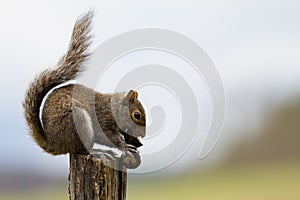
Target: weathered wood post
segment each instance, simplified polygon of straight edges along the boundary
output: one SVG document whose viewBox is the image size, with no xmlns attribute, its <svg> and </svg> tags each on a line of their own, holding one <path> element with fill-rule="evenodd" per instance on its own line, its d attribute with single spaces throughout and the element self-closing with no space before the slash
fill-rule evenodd
<svg viewBox="0 0 300 200">
<path fill-rule="evenodd" d="M 103 161 L 91 156 L 78 154 L 70 154 L 69 184 L 69 194 L 70 200 L 125 200 L 126 198 L 127 174 L 126 170 L 122 165 L 120 159 Z"/>
</svg>

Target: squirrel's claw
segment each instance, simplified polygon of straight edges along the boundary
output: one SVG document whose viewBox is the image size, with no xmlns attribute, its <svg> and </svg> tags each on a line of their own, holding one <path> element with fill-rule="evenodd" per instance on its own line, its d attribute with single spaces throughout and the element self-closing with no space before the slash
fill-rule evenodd
<svg viewBox="0 0 300 200">
<path fill-rule="evenodd" d="M 139 152 L 135 146 L 130 144 L 127 144 L 127 148 L 129 152 L 138 153 L 139 153 Z"/>
</svg>

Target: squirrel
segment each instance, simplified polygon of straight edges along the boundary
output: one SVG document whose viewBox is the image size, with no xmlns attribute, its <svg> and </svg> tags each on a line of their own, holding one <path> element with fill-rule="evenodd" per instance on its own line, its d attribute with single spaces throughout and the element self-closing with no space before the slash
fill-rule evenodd
<svg viewBox="0 0 300 200">
<path fill-rule="evenodd" d="M 66 54 L 60 59 L 55 69 L 47 69 L 38 75 L 30 84 L 25 96 L 23 104 L 25 118 L 29 128 L 30 133 L 35 142 L 46 152 L 54 155 L 67 154 L 67 153 L 74 154 L 78 153 L 85 154 L 100 155 L 100 158 L 111 158 L 111 151 L 108 152 L 100 149 L 94 149 L 94 146 L 98 144 L 116 148 L 121 150 L 125 167 L 130 168 L 136 168 L 140 163 L 140 159 L 137 148 L 143 146 L 138 137 L 145 137 L 146 118 L 145 111 L 141 103 L 138 99 L 138 93 L 134 90 L 124 93 L 103 94 L 79 84 L 71 84 L 56 88 L 55 87 L 64 83 L 77 77 L 80 72 L 84 71 L 84 63 L 89 57 L 88 48 L 91 43 L 91 21 L 94 13 L 90 11 L 82 17 L 78 18 L 74 26 L 69 47 Z M 45 97 L 45 101 L 40 121 L 40 107 Z"/>
</svg>

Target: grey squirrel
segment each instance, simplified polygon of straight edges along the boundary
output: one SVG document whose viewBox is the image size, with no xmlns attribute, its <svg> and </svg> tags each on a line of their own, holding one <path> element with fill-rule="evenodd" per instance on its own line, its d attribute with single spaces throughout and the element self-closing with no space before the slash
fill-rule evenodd
<svg viewBox="0 0 300 200">
<path fill-rule="evenodd" d="M 142 145 L 138 138 L 145 136 L 146 117 L 144 108 L 138 99 L 138 92 L 131 90 L 126 93 L 103 94 L 78 84 L 71 84 L 54 89 L 48 96 L 45 101 L 42 116 L 42 123 L 38 117 L 43 99 L 50 90 L 59 85 L 75 78 L 79 72 L 84 70 L 84 62 L 88 59 L 90 54 L 87 52 L 91 39 L 90 31 L 93 12 L 90 11 L 76 21 L 67 53 L 60 59 L 55 69 L 48 69 L 39 74 L 30 84 L 25 96 L 23 104 L 25 118 L 30 130 L 31 135 L 37 144 L 46 152 L 55 155 L 71 153 L 92 154 L 104 156 L 105 155 L 109 157 L 105 151 L 93 151 L 93 145 L 99 144 L 117 148 L 123 152 L 124 165 L 129 168 L 136 168 L 140 163 L 140 159 L 137 149 Z"/>
</svg>

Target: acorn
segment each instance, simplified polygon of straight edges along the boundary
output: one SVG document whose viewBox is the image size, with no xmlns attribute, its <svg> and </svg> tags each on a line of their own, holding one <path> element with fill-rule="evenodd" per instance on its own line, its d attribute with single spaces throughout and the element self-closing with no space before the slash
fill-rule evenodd
<svg viewBox="0 0 300 200">
<path fill-rule="evenodd" d="M 141 163 L 141 159 L 139 153 L 128 151 L 126 151 L 121 157 L 122 162 L 125 167 L 129 169 L 134 169 L 138 167 Z"/>
</svg>

